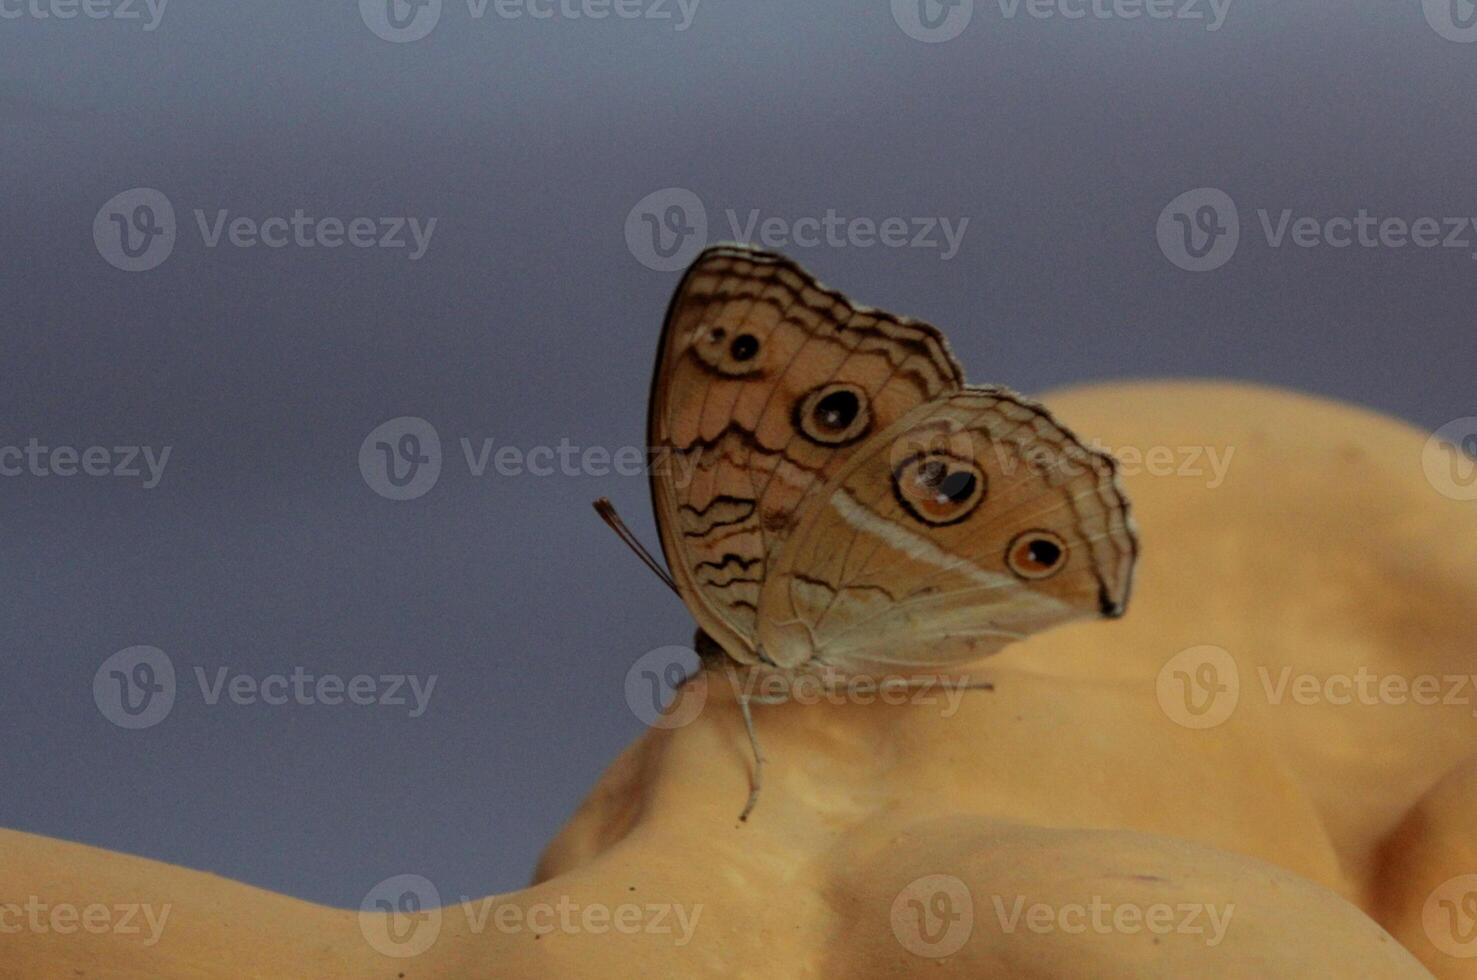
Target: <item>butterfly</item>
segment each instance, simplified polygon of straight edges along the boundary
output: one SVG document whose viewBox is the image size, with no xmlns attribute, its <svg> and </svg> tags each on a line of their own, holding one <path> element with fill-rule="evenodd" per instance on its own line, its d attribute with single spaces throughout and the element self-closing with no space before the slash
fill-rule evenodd
<svg viewBox="0 0 1477 980">
<path fill-rule="evenodd" d="M 705 249 L 685 272 L 670 303 L 658 348 L 647 419 L 653 504 L 670 583 L 699 623 L 699 647 L 744 668 L 792 674 L 825 671 L 834 676 L 908 675 L 959 668 L 1039 630 L 1080 618 L 1121 616 L 1127 608 L 1139 549 L 1134 523 L 1111 456 L 1088 447 L 1038 404 L 1003 387 L 969 385 L 944 336 L 929 324 L 855 304 L 779 253 L 727 243 Z M 634 543 L 605 501 L 596 506 L 629 543 Z"/>
</svg>

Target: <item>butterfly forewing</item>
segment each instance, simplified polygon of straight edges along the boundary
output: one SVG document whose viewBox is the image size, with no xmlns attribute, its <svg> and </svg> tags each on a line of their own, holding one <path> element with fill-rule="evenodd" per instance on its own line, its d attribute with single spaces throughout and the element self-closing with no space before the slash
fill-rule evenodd
<svg viewBox="0 0 1477 980">
<path fill-rule="evenodd" d="M 926 403 L 962 390 L 962 373 L 940 333 L 926 324 L 854 305 L 781 256 L 740 246 L 707 249 L 686 273 L 668 311 L 653 384 L 648 437 L 660 463 L 653 467 L 653 495 L 664 553 L 685 599 L 704 629 L 735 658 L 752 662 L 757 640 L 761 590 L 792 531 L 801 504 L 842 469 L 865 443 Z"/>
</svg>

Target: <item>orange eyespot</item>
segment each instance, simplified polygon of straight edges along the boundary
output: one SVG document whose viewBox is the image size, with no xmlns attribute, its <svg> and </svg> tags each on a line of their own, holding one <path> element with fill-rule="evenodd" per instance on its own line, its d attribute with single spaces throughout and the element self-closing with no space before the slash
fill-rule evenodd
<svg viewBox="0 0 1477 980">
<path fill-rule="evenodd" d="M 931 451 L 907 457 L 893 472 L 894 495 L 903 508 L 915 518 L 930 526 L 943 526 L 957 523 L 968 517 L 984 499 L 987 491 L 987 477 L 973 461 L 941 451 Z"/>
<path fill-rule="evenodd" d="M 1007 564 L 1012 572 L 1023 579 L 1040 580 L 1048 578 L 1060 571 L 1066 564 L 1069 549 L 1064 539 L 1056 533 L 1042 529 L 1037 529 L 1024 532 L 1016 536 L 1007 548 Z"/>
<path fill-rule="evenodd" d="M 794 425 L 807 438 L 822 445 L 841 446 L 856 442 L 870 430 L 871 420 L 868 398 L 865 390 L 854 384 L 838 382 L 821 386 L 809 392 L 795 407 Z"/>
</svg>

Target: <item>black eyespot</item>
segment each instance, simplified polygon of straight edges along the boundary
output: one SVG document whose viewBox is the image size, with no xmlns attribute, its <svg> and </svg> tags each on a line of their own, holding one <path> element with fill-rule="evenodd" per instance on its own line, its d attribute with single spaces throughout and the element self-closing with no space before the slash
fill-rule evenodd
<svg viewBox="0 0 1477 980">
<path fill-rule="evenodd" d="M 939 482 L 937 488 L 939 495 L 951 502 L 957 504 L 972 496 L 978 481 L 973 472 L 963 471 L 956 471 L 946 475 Z"/>
<path fill-rule="evenodd" d="M 860 402 L 855 392 L 848 389 L 837 389 L 826 394 L 815 403 L 812 409 L 812 417 L 820 428 L 834 432 L 844 432 L 854 421 L 860 409 Z"/>
<path fill-rule="evenodd" d="M 1043 539 L 1037 539 L 1028 544 L 1028 557 L 1030 561 L 1043 566 L 1054 566 L 1059 562 L 1062 552 L 1060 547 L 1053 542 Z"/>
<path fill-rule="evenodd" d="M 844 382 L 836 382 L 814 389 L 796 404 L 794 423 L 802 435 L 814 442 L 828 446 L 840 446 L 852 443 L 863 437 L 870 430 L 871 418 L 866 392 L 856 385 Z"/>
<path fill-rule="evenodd" d="M 759 345 L 757 338 L 750 334 L 742 334 L 734 338 L 730 346 L 730 353 L 733 359 L 740 362 L 750 360 L 758 353 Z"/>
<path fill-rule="evenodd" d="M 970 516 L 984 500 L 987 478 L 974 461 L 938 449 L 906 457 L 895 469 L 893 475 L 893 496 L 907 513 L 922 523 L 937 527 L 960 523 Z"/>
<path fill-rule="evenodd" d="M 758 336 L 739 327 L 717 323 L 700 325 L 692 335 L 689 350 L 696 363 L 703 369 L 722 378 L 757 378 L 763 376 L 765 370 L 762 358 L 757 357 L 761 350 L 762 342 Z"/>
<path fill-rule="evenodd" d="M 1035 529 L 1018 534 L 1008 546 L 1006 555 L 1008 567 L 1019 577 L 1030 580 L 1039 580 L 1051 577 L 1066 565 L 1067 547 L 1065 540 L 1053 532 L 1042 529 Z"/>
</svg>

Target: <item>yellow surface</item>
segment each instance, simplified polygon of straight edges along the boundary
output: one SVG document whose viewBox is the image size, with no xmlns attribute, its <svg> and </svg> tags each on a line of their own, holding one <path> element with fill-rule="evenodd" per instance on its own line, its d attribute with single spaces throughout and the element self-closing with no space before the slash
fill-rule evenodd
<svg viewBox="0 0 1477 980">
<path fill-rule="evenodd" d="M 1458 956 L 1477 932 L 1477 882 L 1451 881 L 1477 871 L 1477 689 L 1462 704 L 1330 703 L 1346 677 L 1438 678 L 1477 673 L 1470 621 L 1477 604 L 1477 503 L 1448 500 L 1427 481 L 1420 461 L 1426 435 L 1370 412 L 1278 391 L 1226 385 L 1157 383 L 1085 389 L 1046 396 L 1069 426 L 1131 460 L 1126 480 L 1145 543 L 1137 594 L 1124 621 L 1085 623 L 1032 639 L 987 662 L 978 674 L 996 687 L 929 704 L 783 704 L 755 709 L 769 764 L 761 803 L 747 825 L 735 821 L 748 787 L 748 748 L 728 684 L 712 676 L 691 724 L 646 735 L 620 757 L 545 853 L 535 887 L 392 925 L 418 955 L 386 956 L 385 920 L 308 904 L 190 870 L 21 833 L 0 832 L 0 905 L 34 898 L 51 906 L 141 903 L 170 912 L 155 944 L 139 935 L 0 926 L 0 977 L 181 977 L 559 978 L 756 977 L 1404 977 L 1443 976 L 1477 978 L 1477 957 Z M 1205 646 L 1222 649 L 1239 679 L 1239 693 L 1212 728 L 1181 699 Z M 572 910 L 531 927 L 521 916 L 543 903 Z M 633 916 L 625 933 L 581 915 Z M 958 921 L 968 926 L 957 952 L 944 950 Z M 1206 448 L 1225 466 L 1218 481 Z"/>
</svg>

